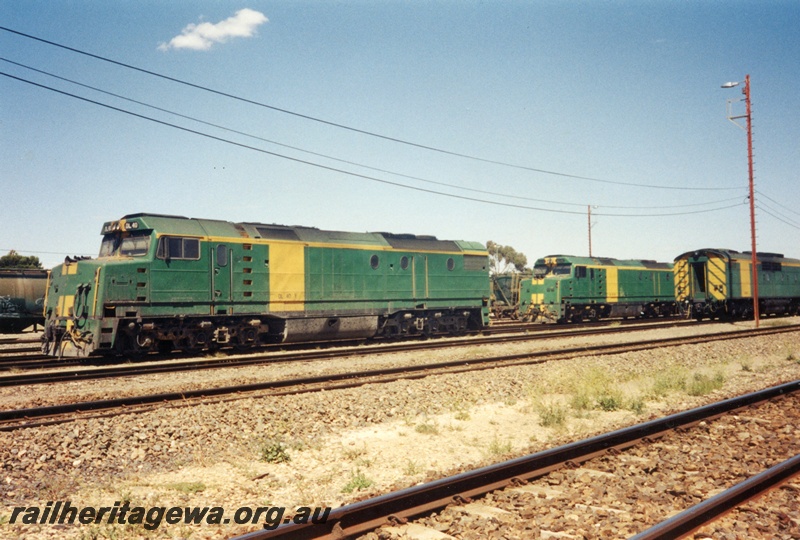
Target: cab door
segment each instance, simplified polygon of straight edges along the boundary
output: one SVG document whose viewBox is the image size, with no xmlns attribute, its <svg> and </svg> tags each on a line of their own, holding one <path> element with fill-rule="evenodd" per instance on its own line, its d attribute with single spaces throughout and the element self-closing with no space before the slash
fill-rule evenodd
<svg viewBox="0 0 800 540">
<path fill-rule="evenodd" d="M 200 240 L 195 237 L 178 237 L 162 236 L 159 241 L 156 257 L 151 264 L 150 273 L 150 302 L 168 305 L 179 313 L 208 314 L 210 295 L 210 283 L 209 260 L 205 255 L 205 248 L 201 248 Z"/>
<path fill-rule="evenodd" d="M 412 258 L 412 282 L 413 296 L 414 300 L 423 300 L 427 299 L 429 295 L 428 286 L 428 260 L 427 256 L 421 255 L 414 255 Z"/>
<path fill-rule="evenodd" d="M 221 243 L 212 245 L 211 261 L 212 263 L 212 302 L 215 314 L 228 314 L 232 309 L 232 274 L 233 270 L 232 259 L 232 251 L 229 245 Z"/>
</svg>

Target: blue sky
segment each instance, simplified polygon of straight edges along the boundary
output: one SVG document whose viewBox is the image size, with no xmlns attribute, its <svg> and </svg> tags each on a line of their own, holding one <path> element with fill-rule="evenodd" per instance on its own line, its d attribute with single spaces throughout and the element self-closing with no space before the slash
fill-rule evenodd
<svg viewBox="0 0 800 540">
<path fill-rule="evenodd" d="M 668 260 L 683 252 L 703 247 L 750 248 L 746 135 L 726 119 L 726 100 L 742 98 L 741 88 L 721 89 L 720 84 L 751 77 L 759 250 L 800 257 L 800 33 L 800 1 L 671 2 L 667 1 L 528 2 L 288 1 L 214 2 L 6 0 L 0 4 L 1 27 L 261 104 L 257 105 L 168 80 L 2 30 L 0 72 L 190 130 L 200 135 L 83 101 L 6 76 L 0 77 L 0 160 L 3 164 L 0 248 L 37 256 L 50 268 L 69 254 L 97 254 L 102 223 L 130 213 L 149 212 L 238 221 L 253 221 L 353 231 L 385 231 L 510 244 L 533 260 L 552 253 L 589 254 L 587 208 L 591 204 L 593 255 Z M 140 102 L 134 103 L 28 69 L 32 68 Z M 744 114 L 744 102 L 736 102 L 733 114 Z"/>
</svg>

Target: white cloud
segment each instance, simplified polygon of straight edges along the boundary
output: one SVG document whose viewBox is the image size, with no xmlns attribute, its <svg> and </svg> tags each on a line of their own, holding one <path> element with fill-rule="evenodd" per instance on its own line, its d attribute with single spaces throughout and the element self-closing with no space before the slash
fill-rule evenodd
<svg viewBox="0 0 800 540">
<path fill-rule="evenodd" d="M 171 49 L 209 50 L 214 43 L 225 43 L 229 38 L 242 37 L 253 37 L 257 26 L 269 21 L 265 15 L 255 10 L 245 8 L 236 12 L 232 17 L 214 24 L 206 22 L 198 24 L 189 24 L 182 30 L 181 34 L 173 38 L 167 43 L 161 43 L 158 48 L 164 51 Z"/>
</svg>

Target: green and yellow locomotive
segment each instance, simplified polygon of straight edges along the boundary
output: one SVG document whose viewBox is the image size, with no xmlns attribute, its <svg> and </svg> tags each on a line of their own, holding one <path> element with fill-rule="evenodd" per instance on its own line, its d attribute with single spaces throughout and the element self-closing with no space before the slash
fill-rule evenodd
<svg viewBox="0 0 800 540">
<path fill-rule="evenodd" d="M 752 264 L 752 253 L 721 249 L 702 249 L 682 254 L 675 258 L 676 298 L 685 307 L 688 314 L 698 320 L 703 318 L 718 319 L 745 319 L 753 317 Z M 786 258 L 781 254 L 757 253 L 758 273 L 759 311 L 761 315 L 800 315 L 800 260 Z"/>
<path fill-rule="evenodd" d="M 557 323 L 589 321 L 609 318 L 646 317 L 669 316 L 676 313 L 673 270 L 672 264 L 643 260 L 620 260 L 609 258 L 595 258 L 554 255 L 537 260 L 534 266 L 534 277 L 522 282 L 520 290 L 520 317 L 526 320 Z"/>
<path fill-rule="evenodd" d="M 231 222 L 137 213 L 103 225 L 101 250 L 98 259 L 68 260 L 52 270 L 47 289 L 43 351 L 54 356 L 80 356 L 214 348 L 226 344 L 244 348 L 267 342 L 295 342 L 425 334 L 461 333 L 488 325 L 490 293 L 487 250 L 477 242 L 439 240 L 430 236 L 325 231 L 314 228 Z"/>
</svg>

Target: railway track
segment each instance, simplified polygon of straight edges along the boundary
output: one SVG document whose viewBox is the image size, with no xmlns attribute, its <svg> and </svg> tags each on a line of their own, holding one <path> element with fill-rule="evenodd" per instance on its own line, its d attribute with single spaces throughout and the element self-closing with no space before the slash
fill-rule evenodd
<svg viewBox="0 0 800 540">
<path fill-rule="evenodd" d="M 800 474 L 800 453 L 774 466 L 769 469 L 734 486 L 725 491 L 670 518 L 631 538 L 631 540 L 659 540 L 684 536 L 711 523 L 728 512 L 751 500 L 761 496 L 766 492 L 774 489 L 793 477 Z"/>
<path fill-rule="evenodd" d="M 125 357 L 92 357 L 87 359 L 55 358 L 41 354 L 41 346 L 14 347 L 14 345 L 40 344 L 40 339 L 28 338 L 17 340 L 13 337 L 11 341 L 0 341 L 0 361 L 0 370 L 23 369 L 46 369 L 63 367 L 65 365 L 123 363 L 133 361 L 156 361 L 191 357 L 190 353 L 153 354 L 133 359 Z M 506 322 L 482 330 L 480 335 L 485 336 L 515 333 L 527 333 L 559 335 L 564 332 L 578 332 L 600 328 L 617 328 L 619 332 L 624 328 L 630 327 L 634 329 L 638 326 L 651 328 L 670 327 L 681 324 L 709 324 L 676 319 L 655 319 L 633 320 L 622 321 L 608 322 L 590 323 L 578 326 L 544 325 L 537 323 Z M 382 345 L 385 341 L 378 339 L 369 341 L 315 342 L 287 345 L 283 344 L 269 345 L 246 351 L 247 353 L 291 349 L 291 350 L 325 346 L 325 347 L 367 345 Z M 243 352 L 230 349 L 220 349 L 223 354 L 240 354 Z M 422 338 L 408 338 L 409 343 Z"/>
<path fill-rule="evenodd" d="M 30 369 L 58 369 L 58 371 L 12 373 L 0 376 L 0 387 L 17 386 L 136 376 L 161 373 L 175 373 L 189 371 L 254 366 L 282 362 L 296 362 L 346 356 L 360 356 L 430 350 L 448 348 L 531 341 L 563 337 L 576 337 L 648 330 L 664 327 L 673 327 L 677 324 L 697 324 L 670 322 L 655 326 L 651 323 L 629 327 L 605 326 L 596 328 L 538 332 L 516 335 L 487 336 L 467 338 L 453 338 L 395 343 L 370 346 L 331 347 L 327 344 L 315 344 L 327 347 L 319 350 L 291 352 L 275 352 L 259 353 L 244 357 L 226 356 L 222 358 L 210 358 L 178 360 L 172 359 L 163 362 L 143 364 L 129 364 L 101 367 L 84 368 L 80 360 L 72 359 L 55 364 L 40 360 L 32 360 L 22 364 L 14 364 L 13 369 L 20 369 L 23 365 Z M 82 365 L 81 369 L 65 370 L 61 368 Z"/>
<path fill-rule="evenodd" d="M 784 421 L 796 432 L 800 394 L 800 380 L 712 404 L 537 453 L 358 502 L 332 510 L 325 523 L 285 523 L 276 529 L 256 531 L 236 538 L 242 540 L 333 538 L 354 537 L 385 525 L 383 539 L 413 532 L 431 535 L 451 531 L 457 533 L 461 519 L 474 537 L 482 530 L 498 537 L 536 536 L 545 532 L 555 537 L 574 538 L 585 537 L 587 528 L 595 522 L 606 523 L 605 528 L 591 530 L 599 537 L 627 535 L 627 531 L 671 512 L 669 507 L 661 512 L 641 509 L 642 503 L 633 495 L 630 501 L 605 501 L 608 507 L 593 506 L 591 500 L 604 498 L 618 480 L 638 487 L 644 499 L 658 499 L 658 490 L 667 490 L 666 501 L 689 508 L 633 537 L 639 540 L 675 538 L 689 533 L 713 521 L 745 501 L 777 486 L 800 473 L 800 456 L 795 455 L 798 446 L 785 448 L 785 438 L 777 436 L 763 443 L 774 455 L 757 460 L 768 461 L 787 454 L 789 459 L 696 505 L 684 503 L 707 495 L 679 481 L 681 477 L 687 478 L 690 486 L 698 468 L 686 451 L 706 438 L 711 445 L 724 438 L 713 435 L 713 431 L 741 431 L 741 425 L 767 423 L 775 431 Z M 674 465 L 687 462 L 686 472 L 676 474 L 674 485 L 668 485 L 657 473 L 659 468 Z M 655 450 L 656 460 L 630 455 L 634 448 L 658 446 L 677 448 L 672 454 Z M 747 471 L 747 465 L 728 459 L 734 471 L 726 477 L 737 478 Z M 744 437 L 728 437 L 744 447 L 752 446 Z M 406 525 L 408 519 L 427 515 L 412 528 Z M 560 476 L 551 481 L 535 482 L 554 472 Z M 544 532 L 541 523 L 552 523 L 556 530 Z M 768 410 L 771 420 L 760 419 L 764 409 Z M 572 516 L 560 520 L 552 513 Z M 573 496 L 558 495 L 572 489 Z M 504 534 L 503 526 L 510 523 L 508 534 Z M 727 476 L 716 470 L 710 476 Z M 482 504 L 472 500 L 484 496 Z M 770 428 L 761 427 L 769 437 Z"/>
<path fill-rule="evenodd" d="M 275 353 L 273 348 L 271 352 L 236 358 L 232 357 L 173 360 L 167 362 L 125 365 L 34 373 L 16 373 L 0 376 L 0 387 L 28 385 L 132 376 L 260 365 L 271 363 L 304 361 L 347 356 L 358 356 L 459 347 L 530 341 L 560 337 L 575 337 L 647 330 L 665 326 L 673 327 L 675 322 L 655 326 L 651 323 L 627 327 L 609 326 L 541 332 L 516 335 L 485 336 L 468 338 L 450 338 L 437 340 L 411 341 L 373 346 L 337 347 L 319 350 Z M 32 360 L 27 364 L 31 368 L 53 368 L 52 364 Z M 55 365 L 60 368 L 66 365 L 80 365 L 75 359 Z"/>
<path fill-rule="evenodd" d="M 17 429 L 64 423 L 80 418 L 106 416 L 144 412 L 166 406 L 188 406 L 211 401 L 226 401 L 240 399 L 258 394 L 283 395 L 355 387 L 370 383 L 385 383 L 405 379 L 414 379 L 428 376 L 547 362 L 591 355 L 604 355 L 714 341 L 755 337 L 800 331 L 800 327 L 787 327 L 765 328 L 725 333 L 641 341 L 630 343 L 558 349 L 482 358 L 471 358 L 446 362 L 363 371 L 338 373 L 312 377 L 164 393 L 105 400 L 101 400 L 4 411 L 0 412 L 0 431 L 12 431 Z M 341 350 L 325 353 L 341 356 Z"/>
</svg>

